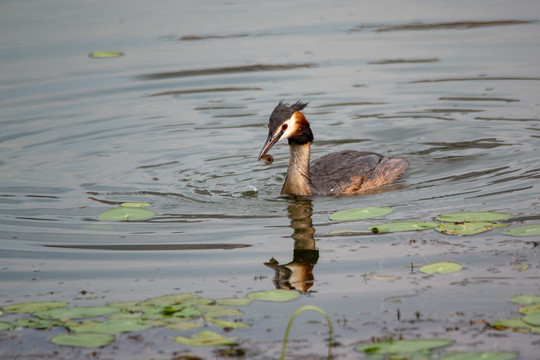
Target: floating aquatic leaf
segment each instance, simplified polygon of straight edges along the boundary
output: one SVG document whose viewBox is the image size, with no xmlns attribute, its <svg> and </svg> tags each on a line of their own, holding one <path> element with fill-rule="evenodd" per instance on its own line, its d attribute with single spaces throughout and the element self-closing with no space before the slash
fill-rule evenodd
<svg viewBox="0 0 540 360">
<path fill-rule="evenodd" d="M 13 324 L 16 326 L 39 329 L 49 329 L 55 326 L 63 324 L 63 322 L 40 319 L 17 319 Z"/>
<path fill-rule="evenodd" d="M 142 323 L 137 319 L 113 319 L 102 322 L 92 321 L 86 321 L 82 323 L 70 323 L 69 328 L 72 332 L 94 333 L 98 333 L 114 335 L 127 332 L 131 332 L 146 329 L 152 326 Z"/>
<path fill-rule="evenodd" d="M 490 326 L 500 329 L 509 329 L 514 331 L 519 330 L 522 332 L 527 331 L 534 333 L 540 333 L 540 327 L 536 327 L 528 324 L 523 321 L 521 317 L 514 317 L 516 318 L 503 319 L 497 320 L 490 323 Z"/>
<path fill-rule="evenodd" d="M 200 317 L 202 314 L 200 310 L 194 307 L 187 307 L 178 311 L 174 311 L 171 315 L 172 316 L 186 319 L 189 318 L 193 318 Z M 164 310 L 164 315 L 166 315 L 165 311 Z"/>
<path fill-rule="evenodd" d="M 234 345 L 235 342 L 221 335 L 214 332 L 205 330 L 200 332 L 196 334 L 193 338 L 181 337 L 180 336 L 175 338 L 175 342 L 186 345 L 203 346 L 229 345 Z"/>
<path fill-rule="evenodd" d="M 94 51 L 96 52 L 91 52 L 89 55 L 90 58 L 100 58 L 98 59 L 112 58 L 124 56 L 124 53 L 115 51 Z"/>
<path fill-rule="evenodd" d="M 206 316 L 214 317 L 214 318 L 218 317 L 237 316 L 243 315 L 242 311 L 236 308 L 232 308 L 224 306 L 218 305 L 208 305 L 204 306 L 199 306 L 198 309 L 203 312 L 204 312 Z"/>
<path fill-rule="evenodd" d="M 525 225 L 523 226 L 513 227 L 505 230 L 501 233 L 505 235 L 518 236 L 536 236 L 540 235 L 540 225 Z"/>
<path fill-rule="evenodd" d="M 452 344 L 454 340 L 438 339 L 417 339 L 413 340 L 398 340 L 394 341 L 390 340 L 376 342 L 371 344 L 358 346 L 354 349 L 357 351 L 367 353 L 373 355 L 405 355 L 429 350 L 434 348 L 446 346 Z"/>
<path fill-rule="evenodd" d="M 532 295 L 519 295 L 511 298 L 510 301 L 514 303 L 525 305 L 531 304 L 535 304 L 540 303 L 540 296 Z"/>
<path fill-rule="evenodd" d="M 472 235 L 480 233 L 496 228 L 507 227 L 507 224 L 497 224 L 490 222 L 466 222 L 464 223 L 442 223 L 438 225 L 435 229 L 439 232 L 451 235 L 457 235 L 461 236 Z"/>
<path fill-rule="evenodd" d="M 338 235 L 342 234 L 357 235 L 370 235 L 374 233 L 371 231 L 369 232 L 365 231 L 347 230 L 334 230 L 329 232 L 330 234 L 334 234 Z"/>
<path fill-rule="evenodd" d="M 219 298 L 221 299 L 216 299 L 216 303 L 220 305 L 231 306 L 243 306 L 249 304 L 253 300 L 249 298 L 240 298 L 242 299 L 234 298 Z"/>
<path fill-rule="evenodd" d="M 110 314 L 119 310 L 111 307 L 101 306 L 87 306 L 85 307 L 74 307 L 55 309 L 37 312 L 33 314 L 39 318 L 46 319 L 77 319 L 94 317 L 106 315 Z"/>
<path fill-rule="evenodd" d="M 133 208 L 147 207 L 151 205 L 150 203 L 142 202 L 126 202 L 121 204 L 122 207 L 135 207 Z"/>
<path fill-rule="evenodd" d="M 347 220 L 354 220 L 363 219 L 381 216 L 386 215 L 392 212 L 394 210 L 390 207 L 361 207 L 363 208 L 358 208 L 346 210 L 343 210 L 335 212 L 330 215 L 330 220 L 342 221 Z"/>
<path fill-rule="evenodd" d="M 420 271 L 427 274 L 442 273 L 440 274 L 456 272 L 462 269 L 462 265 L 458 263 L 450 262 L 438 262 L 430 264 L 423 266 L 418 270 Z"/>
<path fill-rule="evenodd" d="M 108 303 L 107 306 L 121 309 L 126 310 L 138 304 L 135 302 L 114 302 L 112 303 Z"/>
<path fill-rule="evenodd" d="M 30 313 L 60 308 L 66 307 L 68 303 L 64 302 L 25 302 L 27 303 L 22 303 L 5 306 L 2 308 L 6 311 L 14 313 Z"/>
<path fill-rule="evenodd" d="M 381 224 L 374 225 L 367 228 L 374 233 L 389 232 L 396 232 L 405 231 L 422 230 L 431 229 L 437 227 L 438 223 L 431 222 L 415 221 L 410 221 L 406 222 L 397 222 Z"/>
<path fill-rule="evenodd" d="M 51 340 L 52 343 L 59 345 L 79 347 L 93 348 L 100 347 L 107 345 L 113 342 L 115 338 L 111 335 L 105 334 L 81 333 L 75 333 L 73 334 L 67 334 L 54 336 Z"/>
<path fill-rule="evenodd" d="M 539 327 L 540 327 L 540 312 L 536 312 L 527 315 L 522 318 L 522 321 L 527 324 L 532 326 Z"/>
<path fill-rule="evenodd" d="M 10 323 L 6 322 L 0 322 L 0 331 L 7 330 L 11 330 L 13 327 Z"/>
<path fill-rule="evenodd" d="M 159 306 L 170 306 L 179 304 L 184 302 L 190 299 L 198 298 L 198 296 L 188 293 L 182 293 L 178 294 L 168 295 L 150 299 L 143 302 L 138 305 L 145 306 L 152 306 L 150 307 Z"/>
<path fill-rule="evenodd" d="M 538 312 L 540 312 L 540 303 L 535 303 L 528 306 L 522 307 L 519 308 L 519 312 L 522 314 L 530 314 Z"/>
<path fill-rule="evenodd" d="M 489 222 L 507 219 L 513 215 L 507 213 L 497 212 L 474 211 L 472 212 L 461 212 L 449 213 L 438 216 L 436 219 L 440 221 L 449 222 Z"/>
<path fill-rule="evenodd" d="M 202 326 L 202 324 L 200 323 L 196 323 L 184 321 L 182 322 L 171 323 L 166 325 L 165 324 L 165 328 L 173 330 L 181 331 L 185 331 Z"/>
<path fill-rule="evenodd" d="M 286 302 L 291 301 L 299 297 L 300 293 L 297 291 L 293 290 L 273 289 L 275 290 L 260 291 L 252 292 L 247 295 L 250 299 L 262 301 L 281 302 Z"/>
<path fill-rule="evenodd" d="M 205 316 L 205 320 L 206 320 L 219 327 L 224 328 L 243 328 L 250 327 L 250 325 L 238 322 L 222 320 L 207 316 Z"/>
<path fill-rule="evenodd" d="M 154 217 L 156 213 L 148 209 L 133 207 L 126 207 L 122 206 L 114 209 L 107 210 L 99 214 L 98 217 L 100 220 L 117 221 L 137 221 L 146 220 Z"/>
<path fill-rule="evenodd" d="M 515 359 L 518 355 L 517 353 L 507 352 L 466 352 L 462 353 L 457 353 L 447 356 L 440 358 L 440 360 L 511 360 Z"/>
</svg>

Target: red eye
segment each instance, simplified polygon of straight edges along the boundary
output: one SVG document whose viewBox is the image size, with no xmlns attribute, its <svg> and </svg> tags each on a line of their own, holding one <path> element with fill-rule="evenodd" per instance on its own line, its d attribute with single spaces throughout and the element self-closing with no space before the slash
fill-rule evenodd
<svg viewBox="0 0 540 360">
<path fill-rule="evenodd" d="M 282 130 L 286 130 L 288 126 L 287 124 L 283 124 L 282 126 Z"/>
</svg>

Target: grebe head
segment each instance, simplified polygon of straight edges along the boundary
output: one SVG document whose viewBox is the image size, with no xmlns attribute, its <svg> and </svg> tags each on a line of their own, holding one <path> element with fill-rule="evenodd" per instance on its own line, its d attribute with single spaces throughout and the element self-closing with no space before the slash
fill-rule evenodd
<svg viewBox="0 0 540 360">
<path fill-rule="evenodd" d="M 280 101 L 273 111 L 270 116 L 268 125 L 269 131 L 267 139 L 264 146 L 259 155 L 258 160 L 260 160 L 273 146 L 275 144 L 282 139 L 288 139 L 289 143 L 305 144 L 313 141 L 313 136 L 309 124 L 300 110 L 303 110 L 308 104 L 299 101 L 291 105 L 284 103 Z"/>
</svg>

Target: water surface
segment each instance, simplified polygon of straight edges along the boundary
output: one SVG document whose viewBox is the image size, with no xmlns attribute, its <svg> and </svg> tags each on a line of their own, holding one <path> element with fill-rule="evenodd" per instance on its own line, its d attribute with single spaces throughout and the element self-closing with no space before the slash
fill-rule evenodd
<svg viewBox="0 0 540 360">
<path fill-rule="evenodd" d="M 540 139 L 539 6 L 534 0 L 508 3 L 474 2 L 298 2 L 152 2 L 137 4 L 123 1 L 78 3 L 52 1 L 4 2 L 0 15 L 0 233 L 0 300 L 3 305 L 23 301 L 63 300 L 75 305 L 146 299 L 180 291 L 211 297 L 245 296 L 248 292 L 292 285 L 275 277 L 271 258 L 283 265 L 298 261 L 310 264 L 314 280 L 297 286 L 306 291 L 300 300 L 285 304 L 250 304 L 245 318 L 254 328 L 233 330 L 232 335 L 243 340 L 251 358 L 277 357 L 288 317 L 299 307 L 309 303 L 326 309 L 336 326 L 338 358 L 358 358 L 353 344 L 376 337 L 439 337 L 455 339 L 458 349 L 519 351 L 524 360 L 535 354 L 536 336 L 483 329 L 476 321 L 515 316 L 515 307 L 507 300 L 515 294 L 540 294 L 538 239 L 505 237 L 499 229 L 470 237 L 452 237 L 432 231 L 359 236 L 330 234 L 336 230 L 362 230 L 375 222 L 431 219 L 446 212 L 486 210 L 508 212 L 515 216 L 511 226 L 540 223 Z M 278 196 L 287 166 L 288 146 L 279 143 L 272 151 L 275 161 L 270 167 L 255 161 L 266 137 L 268 116 L 280 99 L 311 102 L 305 112 L 314 132 L 313 158 L 344 149 L 359 149 L 409 159 L 412 169 L 388 191 L 344 198 L 291 199 Z M 142 332 L 145 342 L 133 344 L 126 335 L 97 353 L 104 357 L 171 358 L 177 352 L 189 351 L 210 357 L 212 350 L 191 349 L 172 343 L 172 333 Z M 49 346 L 47 333 L 25 331 L 14 334 L 1 332 L 2 356 L 29 358 L 39 350 L 44 358 L 83 356 L 93 351 Z M 147 201 L 158 215 L 149 221 L 122 223 L 98 221 L 97 215 L 126 201 Z M 308 316 L 299 323 L 292 354 L 325 353 L 324 328 L 311 325 Z M 383 218 L 349 223 L 330 222 L 328 215 L 334 211 L 361 206 L 393 206 L 395 212 Z M 461 272 L 443 276 L 425 276 L 409 266 L 438 261 L 457 261 L 465 266 Z M 89 58 L 90 51 L 120 50 L 125 56 L 109 59 Z M 529 264 L 527 271 L 515 270 Z"/>
</svg>

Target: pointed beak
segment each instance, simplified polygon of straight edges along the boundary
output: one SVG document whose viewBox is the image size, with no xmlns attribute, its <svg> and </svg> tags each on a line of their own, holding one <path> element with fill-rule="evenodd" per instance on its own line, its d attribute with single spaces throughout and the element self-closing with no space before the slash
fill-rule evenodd
<svg viewBox="0 0 540 360">
<path fill-rule="evenodd" d="M 284 132 L 284 130 L 283 130 L 273 136 L 269 135 L 265 144 L 259 155 L 258 160 L 258 161 L 261 160 L 263 156 L 267 154 L 267 153 L 273 146 L 275 144 L 280 140 Z"/>
</svg>

